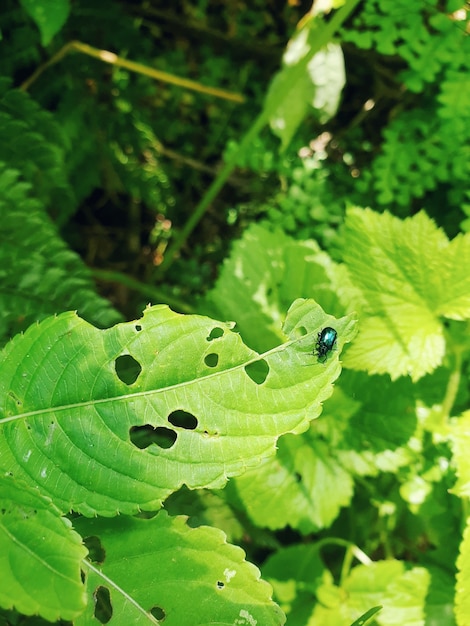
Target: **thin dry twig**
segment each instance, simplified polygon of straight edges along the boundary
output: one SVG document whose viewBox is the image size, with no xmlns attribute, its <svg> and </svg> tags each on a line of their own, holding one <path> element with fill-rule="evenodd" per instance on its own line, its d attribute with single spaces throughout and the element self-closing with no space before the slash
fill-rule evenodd
<svg viewBox="0 0 470 626">
<path fill-rule="evenodd" d="M 124 68 L 136 73 L 148 76 L 153 79 L 179 86 L 183 88 L 239 103 L 244 103 L 246 99 L 242 94 L 227 91 L 227 90 L 207 86 L 195 81 L 164 72 L 139 63 L 122 58 L 112 52 L 95 48 L 87 44 L 77 41 L 71 41 L 66 44 L 54 55 L 47 61 L 36 69 L 36 71 L 20 86 L 20 90 L 27 91 L 30 87 L 46 69 L 58 62 L 71 52 L 79 52 L 116 66 Z"/>
</svg>

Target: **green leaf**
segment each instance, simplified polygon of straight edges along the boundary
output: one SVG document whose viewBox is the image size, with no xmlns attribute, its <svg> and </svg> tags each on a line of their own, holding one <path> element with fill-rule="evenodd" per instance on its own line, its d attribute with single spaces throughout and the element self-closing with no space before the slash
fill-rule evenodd
<svg viewBox="0 0 470 626">
<path fill-rule="evenodd" d="M 430 578 L 429 572 L 425 568 L 417 567 L 407 571 L 404 563 L 391 560 L 356 566 L 339 589 L 325 578 L 324 586 L 318 588 L 317 593 L 320 603 L 315 606 L 312 619 L 313 624 L 334 624 L 340 626 L 350 626 L 351 620 L 367 611 L 372 606 L 383 605 L 378 621 L 381 626 L 423 626 L 425 600 Z"/>
<path fill-rule="evenodd" d="M 121 316 L 110 306 L 109 302 L 98 296 L 90 273 L 78 256 L 65 245 L 42 204 L 31 195 L 31 186 L 20 179 L 19 172 L 8 168 L 0 161 L 0 239 L 2 243 L 0 247 L 0 340 L 3 344 L 7 338 L 28 327 L 31 323 L 67 309 L 75 309 L 88 320 L 103 326 L 110 325 L 120 320 Z"/>
<path fill-rule="evenodd" d="M 381 608 L 380 614 L 376 619 L 381 626 L 411 624 L 423 626 L 425 614 L 428 626 L 454 626 L 452 611 L 453 580 L 448 572 L 437 568 L 408 567 L 404 562 L 392 559 L 358 566 L 343 574 L 341 584 L 335 584 L 333 576 L 319 558 L 319 550 L 330 542 L 334 545 L 337 540 L 325 538 L 316 544 L 305 544 L 283 548 L 268 558 L 263 568 L 263 574 L 273 585 L 275 596 L 288 616 L 288 623 L 311 624 L 323 626 L 350 626 L 353 620 L 359 622 L 373 616 Z M 301 613 L 301 603 L 308 606 L 314 605 L 308 620 L 296 622 L 293 616 Z"/>
<path fill-rule="evenodd" d="M 82 613 L 86 604 L 86 596 L 80 577 L 80 565 L 87 552 L 81 541 L 80 536 L 72 530 L 70 522 L 60 517 L 60 513 L 51 502 L 39 495 L 38 490 L 28 489 L 9 476 L 0 476 L 0 605 L 7 609 L 15 608 L 22 613 L 27 615 L 38 614 L 51 622 L 60 619 L 72 620 Z"/>
<path fill-rule="evenodd" d="M 266 98 L 266 108 L 274 112 L 270 120 L 272 130 L 281 139 L 283 151 L 287 148 L 293 136 L 309 110 L 313 107 L 321 124 L 325 123 L 335 114 L 338 107 L 341 93 L 345 83 L 345 71 L 343 54 L 340 46 L 331 42 L 315 54 L 306 65 L 305 61 L 314 48 L 318 34 L 317 26 L 315 20 L 309 20 L 303 28 L 298 31 L 290 42 L 284 57 L 284 68 L 275 75 Z M 291 94 L 287 99 L 286 93 Z"/>
<path fill-rule="evenodd" d="M 409 568 L 402 562 L 390 560 L 378 562 L 370 566 L 361 565 L 353 569 L 350 576 L 344 585 L 349 605 L 359 607 L 374 604 L 384 605 L 377 621 L 382 626 L 422 626 L 426 624 L 438 626 L 453 626 L 452 607 L 453 583 L 452 578 L 448 573 L 433 567 L 429 569 L 416 566 Z"/>
<path fill-rule="evenodd" d="M 363 614 L 361 617 L 354 621 L 354 623 L 350 626 L 364 626 L 368 620 L 369 620 L 375 615 L 381 611 L 382 607 L 383 606 L 378 606 L 372 608 Z"/>
<path fill-rule="evenodd" d="M 315 606 L 310 623 L 317 625 L 351 626 L 351 620 L 357 619 L 372 607 L 383 607 L 375 620 L 382 626 L 422 626 L 426 623 L 435 626 L 453 626 L 452 614 L 449 610 L 449 603 L 452 597 L 452 580 L 448 573 L 433 567 L 430 571 L 424 567 L 408 567 L 404 562 L 390 559 L 365 565 L 359 565 L 352 570 L 339 587 L 333 584 L 332 578 L 323 575 L 323 584 L 317 587 L 316 594 L 319 601 Z M 445 593 L 439 597 L 440 604 L 438 608 L 434 596 L 439 584 L 444 585 Z M 441 621 L 436 621 L 436 615 L 440 615 Z"/>
<path fill-rule="evenodd" d="M 342 90 L 346 82 L 345 73 L 344 59 L 341 46 L 330 42 L 326 47 L 315 55 L 309 63 L 307 67 L 308 71 L 308 75 L 315 89 L 314 96 L 311 104 L 315 111 L 321 124 L 325 124 L 336 114 L 339 104 Z"/>
<path fill-rule="evenodd" d="M 327 254 L 321 251 L 317 243 L 313 241 L 297 241 L 278 230 L 272 232 L 262 225 L 253 224 L 245 232 L 242 238 L 234 243 L 230 257 L 225 261 L 215 288 L 206 296 L 206 308 L 221 318 L 237 320 L 237 327 L 247 345 L 259 351 L 271 348 L 283 340 L 280 323 L 288 307 L 293 300 L 300 297 L 312 297 L 325 309 L 333 315 L 342 315 L 345 309 L 339 298 L 349 284 L 349 279 L 344 269 L 333 262 Z"/>
<path fill-rule="evenodd" d="M 453 566 L 450 574 L 448 565 L 451 561 L 449 560 L 443 565 L 444 569 L 430 566 L 429 571 L 431 574 L 431 580 L 426 598 L 426 605 L 425 609 L 426 617 L 425 626 L 456 626 L 455 613 L 455 578 L 453 574 Z M 455 532 L 453 534 L 455 539 Z"/>
<path fill-rule="evenodd" d="M 320 328 L 333 323 L 313 301 L 297 300 L 289 310 L 283 330 L 290 340 L 262 356 L 246 347 L 237 334 L 230 331 L 230 325 L 199 316 L 181 316 L 162 305 L 148 308 L 141 319 L 104 330 L 96 329 L 71 312 L 50 318 L 10 342 L 0 355 L 0 464 L 3 469 L 38 487 L 64 511 L 72 508 L 87 515 L 157 509 L 164 498 L 184 484 L 191 488 L 224 486 L 229 477 L 240 474 L 274 453 L 277 437 L 290 432 L 302 432 L 321 411 L 321 403 L 331 394 L 331 384 L 340 374 L 338 356 L 345 341 L 350 340 L 354 323 L 351 319 L 333 320 L 338 333 L 338 347 L 323 364 L 311 355 Z"/>
<path fill-rule="evenodd" d="M 462 498 L 470 498 L 470 458 L 468 452 L 470 445 L 470 411 L 466 411 L 458 420 L 451 425 L 450 435 L 452 443 L 453 457 L 453 461 L 456 468 L 457 480 L 451 491 L 455 494 Z"/>
<path fill-rule="evenodd" d="M 267 579 L 273 587 L 275 599 L 287 615 L 289 624 L 302 624 L 306 623 L 315 599 L 316 590 L 322 583 L 324 575 L 329 575 L 319 555 L 318 545 L 311 543 L 304 543 L 300 545 L 293 545 L 280 549 L 269 557 L 264 563 L 262 569 L 263 578 Z"/>
<path fill-rule="evenodd" d="M 63 224 L 66 218 L 75 208 L 75 195 L 67 178 L 67 172 L 64 166 L 66 142 L 64 133 L 56 118 L 48 111 L 42 109 L 29 95 L 18 89 L 11 89 L 8 79 L 0 78 L 0 162 L 7 164 L 7 168 L 19 170 L 22 178 L 33 186 L 34 196 L 50 209 L 59 225 Z"/>
<path fill-rule="evenodd" d="M 275 114 L 271 117 L 270 122 L 271 129 L 275 135 L 281 139 L 282 150 L 285 151 L 291 142 L 294 135 L 309 110 L 309 104 L 314 98 L 315 90 L 307 73 L 302 74 L 295 82 L 295 87 L 292 86 L 292 80 L 289 68 L 285 68 L 275 75 L 273 78 L 266 98 L 267 102 L 267 106 L 274 108 L 275 102 L 281 102 L 275 109 Z M 292 97 L 287 101 L 282 98 L 282 94 L 289 89 Z"/>
<path fill-rule="evenodd" d="M 310 432 L 299 437 L 286 435 L 280 439 L 276 457 L 265 460 L 260 467 L 250 471 L 235 480 L 233 485 L 236 489 L 238 499 L 243 503 L 249 516 L 257 526 L 273 529 L 280 529 L 288 525 L 304 534 L 311 533 L 330 526 L 339 513 L 341 507 L 349 504 L 353 494 L 353 483 L 351 475 L 331 456 L 327 445 L 315 437 L 314 432 Z"/>
<path fill-rule="evenodd" d="M 319 555 L 319 546 L 313 543 L 307 544 L 292 545 L 281 549 L 268 557 L 263 566 L 263 576 L 271 581 L 278 597 L 282 597 L 284 602 L 290 600 L 294 597 L 292 593 L 293 589 L 291 583 L 300 590 L 307 590 L 314 594 L 317 588 L 321 584 L 325 567 Z"/>
<path fill-rule="evenodd" d="M 411 437 L 416 437 L 417 422 L 411 383 L 406 379 L 393 382 L 384 377 L 371 377 L 345 371 L 342 375 L 340 389 L 337 385 L 332 396 L 326 403 L 321 417 L 312 424 L 308 432 L 298 437 L 284 436 L 279 441 L 276 457 L 265 460 L 261 465 L 230 482 L 227 488 L 235 507 L 242 504 L 250 519 L 260 527 L 278 529 L 289 525 L 305 534 L 330 526 L 342 507 L 351 503 L 354 476 L 375 476 L 382 472 L 392 472 L 413 462 L 416 456 L 416 443 L 413 451 L 408 448 Z"/>
<path fill-rule="evenodd" d="M 179 490 L 167 498 L 165 502 L 165 510 L 171 515 L 175 516 L 181 514 L 188 516 L 191 527 L 206 525 L 213 526 L 222 530 L 230 542 L 239 542 L 243 540 L 246 530 L 244 526 L 236 516 L 235 513 L 226 500 L 226 489 L 217 491 L 200 489 L 198 490 L 190 490 L 184 487 Z"/>
<path fill-rule="evenodd" d="M 43 46 L 47 46 L 55 35 L 60 30 L 67 20 L 70 10 L 70 5 L 69 0 L 20 0 L 21 4 L 25 10 L 35 22 L 38 27 L 41 34 L 41 41 Z"/>
<path fill-rule="evenodd" d="M 384 605 L 388 594 L 388 587 L 396 581 L 400 580 L 405 571 L 405 565 L 398 561 L 390 560 L 373 563 L 369 565 L 359 565 L 353 569 L 344 584 L 344 588 L 347 595 L 346 601 L 350 608 L 353 608 L 361 614 L 372 605 Z M 384 617 L 381 613 L 380 620 L 381 625 Z M 407 624 L 406 620 L 400 623 Z"/>
<path fill-rule="evenodd" d="M 387 589 L 387 593 L 383 603 L 383 613 L 380 617 L 380 622 L 385 626 L 401 626 L 406 623 L 409 626 L 423 626 L 425 618 L 425 606 L 426 598 L 431 579 L 429 571 L 423 567 L 414 567 L 411 570 L 404 572 L 402 576 L 391 581 Z"/>
<path fill-rule="evenodd" d="M 207 527 L 192 529 L 187 526 L 183 517 L 172 518 L 162 511 L 155 518 L 148 520 L 129 518 L 77 520 L 76 526 L 85 537 L 99 537 L 104 561 L 90 565 L 86 575 L 86 584 L 89 600 L 87 610 L 75 623 L 79 626 L 93 623 L 94 598 L 99 587 L 108 589 L 112 616 L 107 623 L 111 626 L 158 623 L 149 616 L 150 610 L 167 626 L 191 626 L 243 624 L 248 625 L 279 626 L 286 622 L 282 612 L 271 598 L 272 588 L 262 580 L 258 569 L 246 561 L 242 548 L 227 544 L 225 535 L 219 530 Z"/>
<path fill-rule="evenodd" d="M 470 137 L 470 126 L 466 117 L 456 117 L 455 112 L 449 110 L 451 98 L 447 88 L 445 94 L 449 106 L 430 105 L 403 111 L 391 120 L 383 132 L 384 140 L 381 146 L 381 151 L 372 163 L 371 175 L 376 192 L 377 201 L 383 205 L 400 205 L 407 210 L 413 198 L 423 199 L 426 191 L 434 191 L 428 197 L 436 197 L 438 185 L 443 182 L 452 183 L 452 187 L 457 191 L 461 185 L 464 190 L 470 173 L 468 145 Z M 426 55 L 420 54 L 427 65 Z M 465 102 L 460 102 L 458 107 L 463 107 Z M 420 81 L 422 76 L 417 74 Z"/>
<path fill-rule="evenodd" d="M 470 519 L 467 520 L 460 549 L 460 553 L 457 562 L 457 568 L 458 570 L 456 588 L 455 609 L 455 614 L 458 626 L 465 626 L 469 623 L 470 617 Z"/>
<path fill-rule="evenodd" d="M 406 379 L 392 382 L 386 377 L 373 377 L 360 373 L 347 371 L 343 373 L 341 389 L 336 389 L 333 396 L 326 406 L 321 420 L 316 423 L 315 430 L 319 437 L 326 439 L 332 452 L 332 459 L 357 476 L 374 476 L 381 472 L 396 472 L 398 468 L 411 463 L 417 454 L 409 446 L 410 439 L 416 435 L 417 423 L 411 382 Z"/>
<path fill-rule="evenodd" d="M 466 72 L 448 71 L 445 79 L 440 86 L 441 92 L 437 99 L 441 105 L 438 111 L 440 116 L 445 119 L 449 119 L 460 118 L 468 123 L 468 119 L 470 114 L 470 85 L 468 80 L 468 76 Z"/>
<path fill-rule="evenodd" d="M 440 316 L 458 320 L 466 319 L 470 314 L 470 275 L 467 270 L 470 264 L 470 235 L 459 235 L 451 242 L 424 212 L 402 221 L 386 212 L 380 215 L 370 210 L 350 209 L 345 223 L 344 256 L 356 286 L 360 291 L 360 301 L 364 313 L 358 336 L 346 355 L 346 362 L 350 368 L 367 369 L 369 373 L 389 373 L 392 379 L 408 374 L 415 381 L 441 364 L 445 350 L 444 334 Z"/>
</svg>

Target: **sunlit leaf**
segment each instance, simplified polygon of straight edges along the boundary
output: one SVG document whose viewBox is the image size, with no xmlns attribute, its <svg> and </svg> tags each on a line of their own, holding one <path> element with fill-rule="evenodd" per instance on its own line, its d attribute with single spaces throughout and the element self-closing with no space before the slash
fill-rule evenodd
<svg viewBox="0 0 470 626">
<path fill-rule="evenodd" d="M 149 520 L 121 517 L 113 519 L 77 520 L 77 526 L 86 537 L 98 536 L 103 552 L 102 561 L 86 568 L 86 583 L 89 599 L 87 610 L 76 622 L 77 626 L 89 626 L 96 611 L 93 600 L 98 589 L 107 589 L 100 594 L 107 600 L 110 626 L 157 623 L 151 616 L 157 617 L 167 626 L 188 626 L 216 624 L 259 624 L 265 626 L 281 626 L 285 620 L 281 610 L 271 599 L 272 588 L 261 579 L 259 570 L 245 560 L 242 548 L 228 544 L 224 534 L 219 530 L 207 527 L 192 529 L 187 526 L 183 517 L 172 518 L 162 511 L 154 518 Z"/>
<path fill-rule="evenodd" d="M 50 621 L 55 621 L 60 618 L 71 620 L 81 614 L 85 607 L 86 597 L 80 577 L 81 562 L 87 553 L 79 535 L 72 530 L 70 522 L 60 517 L 60 513 L 52 503 L 38 494 L 37 490 L 27 489 L 9 476 L 0 477 L 0 606 L 7 609 L 15 608 L 22 613 L 27 615 L 38 614 Z"/>
<path fill-rule="evenodd" d="M 12 340 L 0 354 L 0 429 L 0 468 L 38 488 L 66 512 L 71 508 L 88 515 L 98 514 L 135 513 L 140 509 L 155 510 L 168 495 L 185 484 L 191 488 L 223 486 L 229 477 L 237 475 L 274 453 L 277 437 L 290 432 L 302 432 L 321 411 L 321 404 L 331 393 L 332 383 L 340 373 L 339 351 L 352 334 L 352 320 L 328 318 L 314 301 L 298 300 L 290 309 L 283 330 L 289 341 L 261 355 L 247 348 L 229 325 L 205 317 L 178 315 L 165 306 L 148 307 L 141 319 L 103 330 L 96 329 L 72 312 L 48 319 Z M 319 329 L 334 323 L 338 333 L 338 348 L 325 363 L 319 363 L 313 352 Z"/>
</svg>

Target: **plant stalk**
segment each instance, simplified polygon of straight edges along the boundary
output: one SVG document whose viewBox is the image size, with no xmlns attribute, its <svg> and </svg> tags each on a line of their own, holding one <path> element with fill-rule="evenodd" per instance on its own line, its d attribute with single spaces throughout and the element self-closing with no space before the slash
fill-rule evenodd
<svg viewBox="0 0 470 626">
<path fill-rule="evenodd" d="M 333 37 L 336 32 L 361 0 L 346 0 L 345 4 L 335 13 L 330 21 L 324 24 L 323 29 L 319 30 L 316 42 L 305 56 L 293 69 L 290 83 L 287 87 L 283 101 L 265 106 L 243 138 L 238 149 L 226 163 L 201 200 L 184 226 L 174 239 L 166 252 L 164 261 L 158 269 L 163 273 L 170 267 L 191 233 L 202 218 L 212 202 L 215 198 L 236 166 L 238 155 L 246 150 L 254 139 L 256 138 L 275 112 L 291 95 L 289 86 L 293 87 L 299 78 L 304 73 L 309 62 Z"/>
</svg>

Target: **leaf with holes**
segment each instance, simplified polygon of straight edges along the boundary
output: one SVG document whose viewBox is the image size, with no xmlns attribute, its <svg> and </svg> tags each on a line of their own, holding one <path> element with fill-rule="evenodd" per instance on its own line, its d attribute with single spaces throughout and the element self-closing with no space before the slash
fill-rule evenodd
<svg viewBox="0 0 470 626">
<path fill-rule="evenodd" d="M 80 577 L 80 563 L 87 553 L 79 535 L 72 530 L 70 522 L 60 517 L 60 513 L 50 501 L 40 496 L 36 490 L 29 489 L 19 484 L 10 476 L 0 477 L 0 606 L 7 609 L 15 608 L 22 613 L 27 615 L 38 614 L 50 621 L 55 621 L 61 617 L 68 620 L 73 619 L 82 613 L 86 604 L 86 596 Z"/>
<path fill-rule="evenodd" d="M 340 374 L 339 354 L 344 342 L 350 340 L 354 323 L 349 317 L 336 321 L 311 300 L 296 300 L 289 311 L 284 327 L 288 341 L 261 355 L 246 347 L 231 326 L 206 317 L 177 315 L 164 305 L 148 308 L 141 319 L 104 330 L 97 329 L 70 312 L 46 320 L 11 341 L 0 354 L 0 468 L 38 488 L 64 511 L 72 509 L 89 516 L 96 514 L 108 515 L 158 509 L 162 501 L 184 483 L 190 488 L 223 487 L 227 479 L 259 463 L 260 459 L 274 454 L 277 438 L 284 433 L 304 431 L 321 412 L 321 404 L 332 392 L 332 383 Z M 338 343 L 323 364 L 313 353 L 320 329 L 331 325 L 338 331 Z"/>
<path fill-rule="evenodd" d="M 159 619 L 167 626 L 191 626 L 209 624 L 259 624 L 265 626 L 280 626 L 286 620 L 281 610 L 271 599 L 272 590 L 269 584 L 261 580 L 259 569 L 245 561 L 245 555 L 242 549 L 227 543 L 225 535 L 220 530 L 204 526 L 194 529 L 188 526 L 184 516 L 171 518 L 162 510 L 152 520 L 121 517 L 111 519 L 76 519 L 77 529 L 84 535 L 86 543 L 99 537 L 99 549 L 94 560 L 84 567 L 89 600 L 86 612 L 75 622 L 76 626 L 95 624 L 95 618 L 112 626 L 158 623 Z"/>
<path fill-rule="evenodd" d="M 291 302 L 300 297 L 313 297 L 326 310 L 333 314 L 352 310 L 342 296 L 350 287 L 350 280 L 344 267 L 334 263 L 314 240 L 301 241 L 293 239 L 280 230 L 273 230 L 255 223 L 250 225 L 245 231 L 242 238 L 233 243 L 230 257 L 225 260 L 214 288 L 206 294 L 204 313 L 223 319 L 235 319 L 242 338 L 250 347 L 258 351 L 263 351 L 278 345 L 283 338 L 280 322 Z"/>
</svg>

